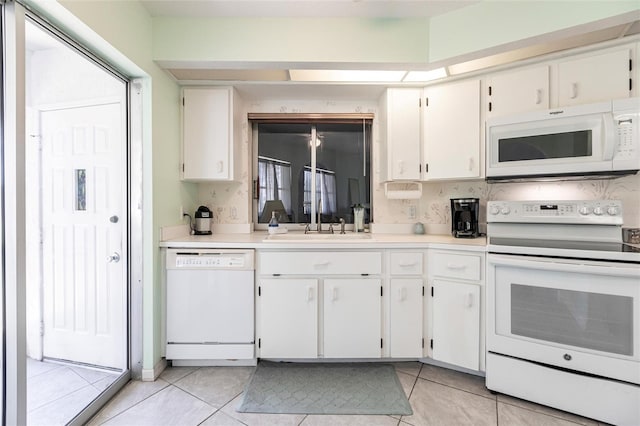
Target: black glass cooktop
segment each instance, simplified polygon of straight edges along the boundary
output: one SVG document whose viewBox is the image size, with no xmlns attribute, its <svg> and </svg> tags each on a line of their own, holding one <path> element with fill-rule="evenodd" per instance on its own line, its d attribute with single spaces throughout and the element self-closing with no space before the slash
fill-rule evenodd
<svg viewBox="0 0 640 426">
<path fill-rule="evenodd" d="M 623 243 L 603 242 L 570 241 L 558 240 L 549 240 L 527 239 L 511 238 L 489 237 L 489 244 L 494 245 L 518 247 L 547 248 L 573 250 L 581 250 L 606 252 L 627 253 L 640 253 L 640 248 Z"/>
</svg>

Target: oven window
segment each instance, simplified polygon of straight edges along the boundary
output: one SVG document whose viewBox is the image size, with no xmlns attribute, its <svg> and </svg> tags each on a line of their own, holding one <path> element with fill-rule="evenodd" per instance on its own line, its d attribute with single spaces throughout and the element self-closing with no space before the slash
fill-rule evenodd
<svg viewBox="0 0 640 426">
<path fill-rule="evenodd" d="M 558 158 L 588 157 L 592 155 L 592 136 L 590 130 L 577 131 L 522 137 L 499 139 L 498 144 L 498 159 L 500 163 L 514 161 L 534 160 Z"/>
<path fill-rule="evenodd" d="M 592 293 L 515 284 L 511 284 L 511 334 L 583 348 L 624 355 L 633 355 L 633 301 L 632 297 Z"/>
</svg>

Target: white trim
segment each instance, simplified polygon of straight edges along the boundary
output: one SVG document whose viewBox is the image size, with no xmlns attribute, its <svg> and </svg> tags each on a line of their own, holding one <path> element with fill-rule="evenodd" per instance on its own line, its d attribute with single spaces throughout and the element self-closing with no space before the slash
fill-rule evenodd
<svg viewBox="0 0 640 426">
<path fill-rule="evenodd" d="M 4 101 L 3 132 L 4 152 L 3 175 L 5 212 L 3 218 L 4 242 L 5 315 L 6 319 L 5 328 L 5 374 L 6 394 L 3 395 L 6 409 L 4 416 L 5 424 L 26 424 L 27 399 L 26 384 L 26 275 L 25 207 L 25 9 L 16 2 L 7 2 L 3 4 L 4 44 Z"/>
<path fill-rule="evenodd" d="M 167 367 L 167 362 L 165 358 L 161 358 L 159 362 L 155 365 L 153 369 L 142 369 L 142 373 L 141 378 L 142 381 L 155 381 L 159 376 Z"/>
</svg>

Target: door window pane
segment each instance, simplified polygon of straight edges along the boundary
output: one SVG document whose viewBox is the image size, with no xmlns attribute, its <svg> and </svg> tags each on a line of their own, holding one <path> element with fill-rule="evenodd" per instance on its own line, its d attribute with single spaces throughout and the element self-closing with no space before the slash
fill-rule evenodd
<svg viewBox="0 0 640 426">
<path fill-rule="evenodd" d="M 86 211 L 86 169 L 75 169 L 75 177 L 76 199 L 76 211 Z"/>
</svg>

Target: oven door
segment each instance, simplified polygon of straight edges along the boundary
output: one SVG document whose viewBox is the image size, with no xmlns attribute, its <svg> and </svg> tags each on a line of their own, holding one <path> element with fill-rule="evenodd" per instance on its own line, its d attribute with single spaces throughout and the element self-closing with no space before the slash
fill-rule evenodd
<svg viewBox="0 0 640 426">
<path fill-rule="evenodd" d="M 633 383 L 640 384 L 640 265 L 635 264 L 507 255 L 490 253 L 487 258 L 487 351 Z"/>
</svg>

